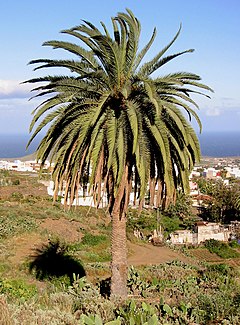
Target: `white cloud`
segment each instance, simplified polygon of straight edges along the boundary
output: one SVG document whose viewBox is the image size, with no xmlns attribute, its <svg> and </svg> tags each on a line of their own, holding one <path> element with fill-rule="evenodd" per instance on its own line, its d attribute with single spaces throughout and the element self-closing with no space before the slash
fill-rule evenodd
<svg viewBox="0 0 240 325">
<path fill-rule="evenodd" d="M 200 110 L 205 116 L 212 117 L 217 117 L 222 116 L 226 114 L 232 114 L 235 112 L 239 112 L 240 110 L 240 103 L 238 99 L 237 98 L 223 97 L 214 97 L 209 101 L 204 100 L 201 107 L 200 105 Z"/>
<path fill-rule="evenodd" d="M 21 81 L 17 80 L 0 80 L 0 99 L 9 98 L 29 98 L 30 96 L 30 91 L 32 87 L 32 85 L 26 84 L 21 84 Z"/>
<path fill-rule="evenodd" d="M 0 114 L 4 112 L 5 111 L 12 111 L 17 112 L 22 111 L 29 111 L 31 112 L 34 108 L 40 104 L 40 100 L 38 99 L 34 99 L 30 101 L 28 99 L 24 98 L 1 98 L 0 96 Z"/>
<path fill-rule="evenodd" d="M 221 115 L 221 110 L 219 108 L 213 107 L 212 108 L 208 108 L 206 111 L 206 116 L 217 116 Z"/>
<path fill-rule="evenodd" d="M 0 98 L 0 133 L 28 133 L 29 126 L 33 116 L 32 117 L 31 113 L 39 103 L 40 99 L 34 99 L 30 101 L 26 98 L 22 97 L 14 98 L 8 97 L 10 98 Z"/>
</svg>

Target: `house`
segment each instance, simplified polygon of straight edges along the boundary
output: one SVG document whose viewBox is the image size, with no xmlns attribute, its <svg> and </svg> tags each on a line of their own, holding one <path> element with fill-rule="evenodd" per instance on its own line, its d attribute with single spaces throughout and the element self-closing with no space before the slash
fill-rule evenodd
<svg viewBox="0 0 240 325">
<path fill-rule="evenodd" d="M 221 225 L 222 224 L 210 222 L 200 221 L 195 224 L 193 231 L 191 230 L 179 230 L 174 232 L 170 234 L 170 242 L 173 244 L 185 244 L 198 245 L 209 239 L 213 239 L 226 242 L 231 238 L 232 230 L 230 227 Z"/>
<path fill-rule="evenodd" d="M 192 200 L 192 203 L 193 207 L 201 208 L 202 207 L 207 203 L 205 202 L 210 202 L 212 201 L 212 197 L 208 195 L 199 193 L 198 195 L 194 194 L 191 196 Z"/>
<path fill-rule="evenodd" d="M 1 160 L 0 163 L 0 169 L 17 171 L 18 172 L 38 172 L 40 169 L 41 164 L 35 160 L 27 161 L 23 161 L 19 160 L 9 161 Z M 44 165 L 44 169 L 47 169 L 52 168 L 53 164 L 49 164 L 51 163 L 48 161 L 46 161 Z"/>
<path fill-rule="evenodd" d="M 170 234 L 170 242 L 175 245 L 182 244 L 197 244 L 197 234 L 190 230 L 178 230 Z"/>
<path fill-rule="evenodd" d="M 218 223 L 208 222 L 203 221 L 195 223 L 195 227 L 194 232 L 197 233 L 197 243 L 199 244 L 207 240 L 212 239 L 218 240 L 221 241 L 225 241 L 225 242 L 229 240 L 231 232 L 228 227 L 226 227 Z"/>
</svg>

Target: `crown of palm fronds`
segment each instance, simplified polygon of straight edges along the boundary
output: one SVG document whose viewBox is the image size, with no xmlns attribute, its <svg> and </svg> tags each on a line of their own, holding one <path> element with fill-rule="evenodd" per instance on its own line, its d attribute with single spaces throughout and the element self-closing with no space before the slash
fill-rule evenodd
<svg viewBox="0 0 240 325">
<path fill-rule="evenodd" d="M 189 117 L 195 117 L 201 129 L 201 123 L 194 109 L 198 107 L 191 97 L 193 93 L 205 95 L 197 89 L 211 90 L 200 82 L 201 78 L 195 74 L 184 72 L 173 73 L 154 78 L 152 74 L 176 57 L 194 51 L 191 49 L 167 56 L 163 56 L 179 36 L 181 27 L 171 42 L 165 47 L 149 62 L 142 63 L 156 36 L 156 29 L 154 29 L 152 36 L 144 48 L 139 51 L 140 23 L 130 10 L 125 13 L 120 13 L 112 19 L 113 37 L 102 22 L 103 32 L 86 20 L 80 25 L 61 32 L 74 37 L 77 43 L 58 41 L 47 41 L 43 45 L 65 50 L 75 55 L 76 59 L 53 60 L 47 59 L 32 60 L 30 64 L 39 64 L 34 70 L 54 67 L 67 68 L 72 74 L 48 76 L 27 80 L 31 83 L 44 83 L 35 89 L 40 97 L 47 94 L 47 99 L 33 111 L 34 116 L 30 128 L 30 132 L 37 125 L 30 139 L 30 143 L 42 129 L 49 125 L 48 130 L 39 145 L 37 158 L 43 163 L 50 155 L 55 163 L 53 175 L 56 181 L 56 189 L 66 180 L 66 190 L 72 202 L 83 180 L 89 182 L 97 200 L 101 199 L 102 193 L 107 192 L 111 209 L 122 186 L 123 193 L 120 206 L 122 210 L 128 205 L 129 195 L 133 187 L 142 199 L 149 183 L 151 191 L 154 196 L 156 183 L 160 192 L 159 203 L 171 201 L 178 186 L 184 189 L 188 189 L 188 175 L 195 161 L 199 160 L 200 152 L 198 140 L 194 131 L 182 112 L 186 111 Z"/>
</svg>

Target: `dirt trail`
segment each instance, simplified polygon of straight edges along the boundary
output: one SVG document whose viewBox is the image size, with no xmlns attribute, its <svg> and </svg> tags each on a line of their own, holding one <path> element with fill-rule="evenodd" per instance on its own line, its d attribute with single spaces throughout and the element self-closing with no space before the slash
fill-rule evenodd
<svg viewBox="0 0 240 325">
<path fill-rule="evenodd" d="M 191 259 L 185 256 L 179 252 L 176 252 L 167 247 L 163 246 L 164 247 L 154 246 L 151 244 L 142 244 L 140 245 L 132 243 L 128 243 L 129 251 L 130 251 L 130 255 L 128 258 L 128 265 L 154 265 L 172 261 L 174 260 L 178 260 L 187 263 L 192 263 Z"/>
</svg>

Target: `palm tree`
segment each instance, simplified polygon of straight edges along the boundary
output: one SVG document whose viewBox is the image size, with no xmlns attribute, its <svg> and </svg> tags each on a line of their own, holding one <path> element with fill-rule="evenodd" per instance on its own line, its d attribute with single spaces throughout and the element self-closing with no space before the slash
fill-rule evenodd
<svg viewBox="0 0 240 325">
<path fill-rule="evenodd" d="M 72 36 L 83 45 L 55 40 L 46 42 L 42 45 L 65 50 L 76 56 L 76 60 L 68 59 L 59 60 L 41 59 L 31 61 L 30 64 L 38 64 L 35 69 L 56 67 L 67 68 L 72 74 L 39 77 L 26 81 L 32 83 L 44 83 L 33 90 L 39 91 L 36 96 L 48 96 L 33 112 L 34 116 L 30 128 L 32 134 L 29 143 L 35 138 L 38 133 L 48 125 L 48 128 L 37 149 L 37 159 L 43 163 L 50 155 L 55 163 L 53 174 L 56 192 L 65 185 L 65 206 L 72 204 L 82 182 L 88 182 L 96 204 L 99 205 L 104 194 L 108 196 L 108 208 L 112 222 L 112 233 L 111 294 L 123 297 L 127 297 L 127 258 L 126 235 L 126 214 L 129 203 L 130 192 L 134 191 L 139 200 L 141 207 L 148 185 L 150 189 L 150 198 L 155 196 L 157 187 L 157 205 L 167 206 L 174 201 L 177 187 L 184 192 L 188 192 L 188 176 L 195 162 L 199 160 L 200 154 L 199 143 L 196 135 L 185 116 L 184 111 L 195 118 L 201 129 L 201 123 L 195 110 L 189 106 L 198 106 L 189 96 L 194 93 L 203 94 L 194 89 L 201 88 L 207 90 L 211 89 L 200 82 L 201 78 L 197 75 L 185 72 L 172 73 L 159 77 L 152 77 L 153 73 L 173 59 L 183 54 L 193 52 L 192 49 L 167 56 L 163 56 L 179 35 L 181 27 L 171 42 L 165 47 L 149 62 L 142 63 L 156 36 L 155 28 L 151 38 L 144 48 L 139 51 L 140 23 L 128 8 L 125 13 L 119 13 L 112 19 L 113 33 L 112 37 L 102 21 L 103 32 L 86 20 L 81 25 L 61 32 Z"/>
</svg>

